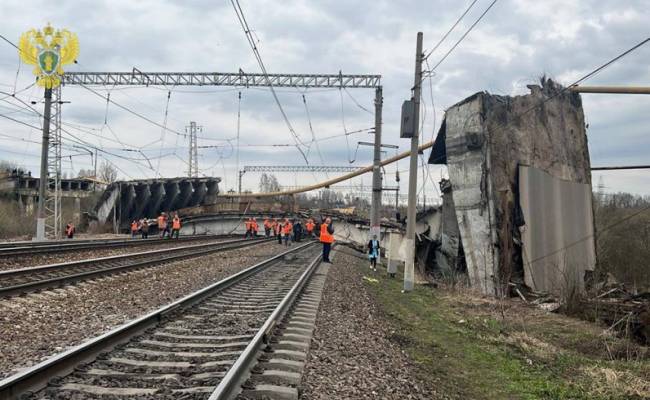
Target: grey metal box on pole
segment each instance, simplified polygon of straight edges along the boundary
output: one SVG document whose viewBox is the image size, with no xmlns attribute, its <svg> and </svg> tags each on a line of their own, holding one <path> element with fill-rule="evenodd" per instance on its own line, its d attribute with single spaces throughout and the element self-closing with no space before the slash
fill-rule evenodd
<svg viewBox="0 0 650 400">
<path fill-rule="evenodd" d="M 403 102 L 401 114 L 401 119 L 400 138 L 412 138 L 414 134 L 415 126 L 414 122 L 415 120 L 415 105 L 413 100 L 407 100 Z"/>
</svg>

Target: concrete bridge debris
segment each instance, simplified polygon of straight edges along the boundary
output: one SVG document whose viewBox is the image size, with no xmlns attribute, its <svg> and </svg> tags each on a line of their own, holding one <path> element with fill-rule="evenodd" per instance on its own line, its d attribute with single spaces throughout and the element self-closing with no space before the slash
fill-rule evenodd
<svg viewBox="0 0 650 400">
<path fill-rule="evenodd" d="M 471 285 L 486 294 L 503 295 L 511 283 L 524 284 L 532 290 L 559 294 L 572 290 L 583 291 L 596 262 L 591 194 L 591 174 L 584 117 L 579 94 L 567 91 L 549 79 L 542 78 L 541 86 L 530 85 L 531 94 L 516 97 L 492 95 L 485 92 L 476 93 L 448 109 L 430 155 L 429 163 L 448 165 L 449 180 L 441 185 L 443 194 L 442 221 L 436 267 L 441 272 L 456 270 L 466 272 Z"/>
<path fill-rule="evenodd" d="M 17 202 L 21 210 L 27 215 L 33 214 L 35 210 L 34 206 L 38 201 L 38 191 L 40 179 L 32 176 L 30 172 L 19 169 L 8 170 L 0 171 L 0 194 L 12 200 Z M 60 179 L 60 190 L 63 208 L 72 208 L 75 221 L 79 219 L 81 204 L 81 199 L 92 197 L 97 191 L 103 191 L 105 187 L 104 183 L 88 176 L 78 178 Z M 54 190 L 53 183 L 51 183 L 50 190 Z"/>
<path fill-rule="evenodd" d="M 125 226 L 134 219 L 147 218 L 154 218 L 162 212 L 176 211 L 183 208 L 199 206 L 214 203 L 219 192 L 218 184 L 221 178 L 211 177 L 205 178 L 176 178 L 123 181 L 115 182 L 108 186 L 102 195 L 95 209 L 96 218 L 100 225 L 115 218 L 120 227 Z"/>
</svg>

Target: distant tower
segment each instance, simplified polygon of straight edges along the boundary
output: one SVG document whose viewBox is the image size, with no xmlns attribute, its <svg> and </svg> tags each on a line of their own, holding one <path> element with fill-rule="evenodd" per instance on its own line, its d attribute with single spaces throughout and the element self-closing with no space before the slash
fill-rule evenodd
<svg viewBox="0 0 650 400">
<path fill-rule="evenodd" d="M 189 134 L 189 152 L 188 173 L 188 177 L 198 177 L 198 153 L 197 132 L 202 131 L 202 127 L 195 124 L 197 122 L 191 121 L 189 126 L 186 127 L 186 130 Z"/>
<path fill-rule="evenodd" d="M 603 175 L 600 175 L 598 181 L 596 198 L 599 205 L 602 205 L 604 202 L 605 192 L 605 188 Z"/>
</svg>

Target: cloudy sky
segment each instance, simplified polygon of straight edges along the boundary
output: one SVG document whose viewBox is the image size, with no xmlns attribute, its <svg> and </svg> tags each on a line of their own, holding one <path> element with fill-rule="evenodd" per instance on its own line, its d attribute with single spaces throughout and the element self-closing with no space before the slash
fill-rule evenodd
<svg viewBox="0 0 650 400">
<path fill-rule="evenodd" d="M 123 178 L 183 175 L 187 169 L 188 139 L 181 134 L 192 120 L 203 126 L 198 145 L 215 147 L 199 149 L 201 174 L 222 176 L 225 189 L 236 188 L 236 138 L 238 95 L 241 91 L 241 122 L 240 165 L 300 165 L 304 163 L 274 101 L 269 90 L 225 87 L 200 88 L 196 87 L 94 87 L 102 95 L 162 125 L 174 131 L 166 131 L 113 105 L 82 87 L 63 88 L 65 129 L 82 141 L 105 150 L 99 156 L 117 166 Z M 566 85 L 649 36 L 647 17 L 650 6 L 648 0 L 630 1 L 500 0 L 424 85 L 423 141 L 431 139 L 447 107 L 478 91 L 512 95 L 527 93 L 526 86 L 545 74 Z M 269 73 L 326 73 L 381 74 L 384 91 L 384 143 L 399 145 L 402 151 L 408 148 L 408 140 L 399 139 L 399 110 L 412 88 L 416 32 L 424 32 L 424 49 L 431 49 L 472 1 L 291 1 L 239 0 Z M 60 1 L 2 0 L 0 14 L 4 16 L 0 33 L 16 44 L 23 31 L 49 23 L 78 33 L 81 48 L 77 65 L 67 67 L 68 71 L 149 71 L 260 72 L 230 1 Z M 374 125 L 372 89 L 318 90 L 276 89 L 281 102 L 300 139 L 311 144 L 308 155 L 310 164 L 367 166 L 372 160 L 371 147 L 357 147 L 357 142 L 374 140 L 368 132 L 344 135 Z M 592 165 L 650 164 L 650 96 L 583 95 Z M 41 102 L 42 90 L 34 86 L 30 66 L 20 65 L 16 49 L 0 40 L 0 113 L 39 127 L 39 118 L 18 100 Z M 0 117 L 0 159 L 12 161 L 32 171 L 38 171 L 40 131 Z M 650 43 L 584 83 L 595 85 L 650 85 Z M 650 170 L 603 173 L 606 190 L 650 194 Z M 479 0 L 447 40 L 429 58 L 435 64 L 490 4 L 491 0 Z M 91 167 L 91 158 L 64 135 L 64 173 Z M 325 179 L 324 174 L 276 174 L 284 185 L 299 185 Z M 421 172 L 427 180 L 423 191 L 435 197 L 435 184 L 445 171 L 437 166 Z M 256 189 L 260 174 L 248 173 L 243 177 L 244 188 Z M 387 168 L 386 186 L 394 186 L 395 166 Z M 407 188 L 406 160 L 396 167 L 402 171 L 402 188 Z M 353 185 L 370 185 L 370 176 L 353 181 Z M 306 111 L 310 113 L 315 144 Z M 602 174 L 594 174 L 595 184 Z M 42 111 L 42 103 L 33 106 Z"/>
</svg>

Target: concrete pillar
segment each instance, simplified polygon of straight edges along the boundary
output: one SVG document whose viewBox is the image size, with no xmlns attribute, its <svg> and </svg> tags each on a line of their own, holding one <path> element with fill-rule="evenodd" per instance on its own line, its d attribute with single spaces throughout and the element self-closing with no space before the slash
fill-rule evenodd
<svg viewBox="0 0 650 400">
<path fill-rule="evenodd" d="M 139 184 L 136 190 L 135 208 L 131 216 L 132 219 L 135 218 L 139 219 L 145 217 L 144 212 L 147 205 L 150 200 L 151 196 L 151 192 L 149 184 Z"/>
<path fill-rule="evenodd" d="M 178 197 L 180 190 L 178 182 L 168 182 L 165 186 L 165 197 L 161 205 L 161 209 L 167 211 L 176 209 L 175 203 L 178 199 Z"/>
<path fill-rule="evenodd" d="M 74 201 L 73 206 L 73 213 L 72 218 L 73 222 L 75 225 L 79 225 L 81 218 L 81 199 L 78 197 L 74 197 L 73 200 Z"/>
<path fill-rule="evenodd" d="M 159 182 L 153 182 L 150 187 L 151 195 L 151 199 L 148 207 L 146 213 L 147 217 L 152 218 L 156 217 L 159 213 L 160 207 L 162 203 L 165 193 L 165 189 L 163 184 Z"/>
<path fill-rule="evenodd" d="M 135 205 L 134 203 L 136 196 L 136 192 L 133 184 L 122 184 L 122 197 L 120 214 L 121 222 L 125 222 L 129 219 L 131 212 Z"/>
<path fill-rule="evenodd" d="M 19 210 L 21 215 L 26 215 L 25 211 L 25 207 L 23 201 L 23 196 L 19 194 L 18 194 L 17 198 Z"/>
<path fill-rule="evenodd" d="M 390 276 L 394 277 L 397 272 L 397 269 L 400 262 L 399 257 L 399 245 L 400 241 L 397 237 L 396 238 L 397 234 L 390 232 L 389 235 L 387 257 L 387 272 Z"/>
<path fill-rule="evenodd" d="M 180 182 L 179 186 L 180 188 L 180 193 L 176 202 L 174 205 L 174 209 L 179 209 L 187 207 L 193 194 L 192 182 L 185 180 Z"/>
<path fill-rule="evenodd" d="M 27 195 L 26 198 L 25 211 L 26 215 L 33 215 L 34 211 L 35 196 Z"/>
<path fill-rule="evenodd" d="M 207 193 L 207 188 L 205 182 L 201 181 L 202 182 L 192 181 L 193 191 L 193 195 L 188 204 L 189 207 L 194 206 L 201 205 Z"/>
<path fill-rule="evenodd" d="M 207 193 L 204 199 L 204 204 L 211 204 L 216 202 L 216 198 L 219 192 L 218 187 L 218 180 L 211 180 L 206 183 L 207 189 Z"/>
</svg>

